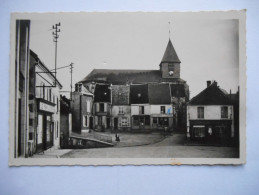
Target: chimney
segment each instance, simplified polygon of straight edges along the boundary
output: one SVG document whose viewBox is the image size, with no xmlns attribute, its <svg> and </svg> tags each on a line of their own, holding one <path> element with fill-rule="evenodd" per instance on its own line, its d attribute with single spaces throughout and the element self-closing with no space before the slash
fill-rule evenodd
<svg viewBox="0 0 259 195">
<path fill-rule="evenodd" d="M 211 84 L 211 81 L 209 79 L 207 82 L 207 86 L 208 88 Z"/>
</svg>

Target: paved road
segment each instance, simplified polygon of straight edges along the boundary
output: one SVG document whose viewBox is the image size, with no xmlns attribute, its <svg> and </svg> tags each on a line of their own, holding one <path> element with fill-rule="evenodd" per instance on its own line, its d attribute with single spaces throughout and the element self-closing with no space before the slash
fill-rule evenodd
<svg viewBox="0 0 259 195">
<path fill-rule="evenodd" d="M 238 157 L 238 149 L 231 147 L 225 147 L 203 146 L 186 146 L 182 145 L 183 140 L 181 135 L 173 135 L 175 136 L 170 136 L 158 143 L 153 144 L 144 146 L 126 147 L 122 147 L 118 148 L 118 147 L 105 148 L 85 149 L 79 149 L 73 150 L 60 157 L 65 158 L 234 158 Z"/>
</svg>

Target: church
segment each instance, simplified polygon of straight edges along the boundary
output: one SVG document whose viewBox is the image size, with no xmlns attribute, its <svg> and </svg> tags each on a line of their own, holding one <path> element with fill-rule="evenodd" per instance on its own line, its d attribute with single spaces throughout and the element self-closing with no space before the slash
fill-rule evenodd
<svg viewBox="0 0 259 195">
<path fill-rule="evenodd" d="M 90 92 L 94 95 L 92 110 L 94 119 L 93 129 L 101 131 L 111 130 L 112 131 L 144 132 L 155 131 L 175 131 L 186 132 L 186 104 L 189 100 L 189 87 L 185 80 L 181 79 L 181 62 L 170 39 L 169 40 L 161 61 L 157 70 L 108 69 L 94 69 L 83 79 L 76 84 L 81 84 Z"/>
</svg>

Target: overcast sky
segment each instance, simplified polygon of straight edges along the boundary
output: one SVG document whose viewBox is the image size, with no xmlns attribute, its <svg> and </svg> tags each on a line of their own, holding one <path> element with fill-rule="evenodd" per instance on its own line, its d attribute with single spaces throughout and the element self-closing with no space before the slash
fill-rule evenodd
<svg viewBox="0 0 259 195">
<path fill-rule="evenodd" d="M 181 78 L 187 81 L 190 88 L 190 93 L 191 97 L 195 96 L 206 87 L 206 80 L 216 80 L 220 87 L 228 91 L 236 92 L 238 85 L 238 50 L 239 39 L 238 28 L 238 20 L 233 19 L 223 12 L 219 15 L 212 12 L 190 13 L 93 13 L 39 14 L 35 15 L 31 18 L 30 47 L 46 65 L 50 69 L 54 69 L 54 52 L 55 50 L 51 28 L 53 24 L 61 22 L 61 30 L 58 45 L 58 67 L 69 65 L 72 61 L 74 65 L 73 84 L 81 80 L 94 69 L 158 69 L 169 39 L 169 20 L 171 24 L 171 32 L 170 37 L 177 53 L 181 61 Z M 58 70 L 57 77 L 63 86 L 63 90 L 70 91 L 70 75 L 68 67 L 67 69 Z"/>
</svg>

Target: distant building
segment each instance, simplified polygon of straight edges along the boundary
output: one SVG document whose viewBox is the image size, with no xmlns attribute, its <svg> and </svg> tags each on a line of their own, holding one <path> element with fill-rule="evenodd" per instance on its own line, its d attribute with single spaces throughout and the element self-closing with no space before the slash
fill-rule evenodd
<svg viewBox="0 0 259 195">
<path fill-rule="evenodd" d="M 71 105 L 72 119 L 72 130 L 75 132 L 80 133 L 85 132 L 89 132 L 90 129 L 93 129 L 93 117 L 92 113 L 93 105 L 93 94 L 86 89 L 81 83 L 77 83 L 75 91 L 72 94 L 72 99 L 70 105 Z"/>
<path fill-rule="evenodd" d="M 94 93 L 94 102 L 95 128 L 99 129 L 103 128 L 106 129 L 110 129 L 110 124 L 116 128 L 123 124 L 129 129 L 129 125 L 132 130 L 141 129 L 151 129 L 153 125 L 153 120 L 151 123 L 151 108 L 149 101 L 149 95 L 151 95 L 154 100 L 154 93 L 149 94 L 148 90 L 150 85 L 157 84 L 166 84 L 169 88 L 171 96 L 165 104 L 163 99 L 159 103 L 159 98 L 155 100 L 156 103 L 152 106 L 153 112 L 159 104 L 161 106 L 165 105 L 165 112 L 167 112 L 170 106 L 170 116 L 165 117 L 165 114 L 160 112 L 160 116 L 156 116 L 161 118 L 157 124 L 160 124 L 172 126 L 170 121 L 174 121 L 175 130 L 184 131 L 186 127 L 186 104 L 189 99 L 189 87 L 184 80 L 180 79 L 180 61 L 172 44 L 171 40 L 169 40 L 168 44 L 158 70 L 123 70 L 117 69 L 113 70 L 109 69 L 95 69 L 81 81 L 86 88 L 91 92 Z M 127 116 L 121 118 L 115 110 L 119 108 L 116 101 L 115 103 L 111 98 L 115 96 L 110 93 L 116 93 L 116 90 L 110 90 L 116 86 L 125 86 L 125 90 L 129 85 L 130 93 L 130 101 L 128 106 L 124 102 L 120 109 L 126 109 Z M 131 112 L 132 120 L 128 121 L 128 113 Z M 110 116 L 110 109 L 114 107 L 114 112 Z M 154 115 L 154 121 L 156 125 L 156 118 Z M 157 94 L 158 97 L 161 94 Z M 156 112 L 152 114 L 158 114 Z M 152 92 L 152 87 L 150 89 Z"/>
<path fill-rule="evenodd" d="M 68 99 L 64 96 L 61 95 L 60 98 L 60 147 L 63 148 L 68 148 L 69 144 L 69 138 L 70 134 L 72 131 L 72 115 L 71 108 L 70 103 L 71 105 L 70 99 Z"/>
<path fill-rule="evenodd" d="M 229 94 L 224 90 L 219 87 L 216 82 L 207 81 L 207 88 L 193 98 L 192 98 L 187 107 L 187 136 L 192 140 L 196 140 L 201 141 L 208 144 L 219 144 L 226 145 L 230 144 L 236 135 L 235 134 L 234 119 L 236 118 L 234 115 L 234 108 L 233 103 L 229 97 Z"/>
</svg>

